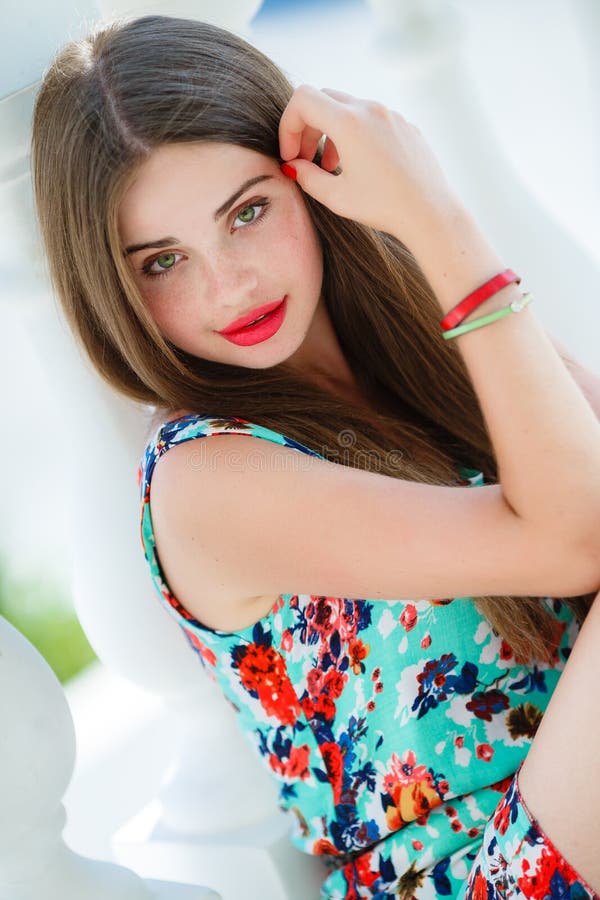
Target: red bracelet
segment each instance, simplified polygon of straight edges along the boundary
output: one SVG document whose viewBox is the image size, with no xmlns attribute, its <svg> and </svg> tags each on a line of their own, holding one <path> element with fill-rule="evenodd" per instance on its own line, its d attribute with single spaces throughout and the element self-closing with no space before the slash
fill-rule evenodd
<svg viewBox="0 0 600 900">
<path fill-rule="evenodd" d="M 441 322 L 442 330 L 446 331 L 455 327 L 479 305 L 506 285 L 515 282 L 520 284 L 521 280 L 511 269 L 506 269 L 505 271 L 493 277 L 487 282 L 482 285 L 461 301 L 445 315 Z"/>
</svg>

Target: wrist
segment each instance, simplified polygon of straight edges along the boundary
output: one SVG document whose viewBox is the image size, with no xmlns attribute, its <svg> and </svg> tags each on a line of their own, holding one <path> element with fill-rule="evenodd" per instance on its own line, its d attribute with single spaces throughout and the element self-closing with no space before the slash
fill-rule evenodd
<svg viewBox="0 0 600 900">
<path fill-rule="evenodd" d="M 416 251 L 425 250 L 430 241 L 443 239 L 444 235 L 453 233 L 476 223 L 471 213 L 457 195 L 449 195 L 436 201 L 421 199 L 415 211 L 407 215 L 410 223 L 408 227 L 401 217 L 393 220 L 389 232 L 413 251 L 413 245 Z M 394 202 L 394 207 L 405 208 L 398 204 Z"/>
<path fill-rule="evenodd" d="M 497 311 L 505 308 L 514 301 L 522 297 L 524 293 L 519 284 L 515 283 L 508 284 L 510 285 L 505 285 L 481 303 L 459 322 L 461 325 L 470 323 L 470 322 Z"/>
<path fill-rule="evenodd" d="M 506 264 L 486 239 L 474 218 L 464 206 L 458 204 L 426 216 L 413 240 L 406 245 L 413 255 L 435 294 L 444 315 L 466 296 L 493 277 L 507 268 Z M 487 313 L 505 305 L 522 291 L 513 283 L 502 288 L 485 303 Z M 464 321 L 469 321 L 481 314 L 475 309 Z"/>
</svg>

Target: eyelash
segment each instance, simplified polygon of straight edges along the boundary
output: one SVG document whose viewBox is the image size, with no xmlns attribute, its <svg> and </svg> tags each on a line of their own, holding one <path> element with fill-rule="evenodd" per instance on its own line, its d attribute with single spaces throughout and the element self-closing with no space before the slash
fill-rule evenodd
<svg viewBox="0 0 600 900">
<path fill-rule="evenodd" d="M 257 218 L 233 230 L 236 231 L 243 231 L 254 225 L 260 224 L 267 217 L 270 201 L 266 198 L 260 198 L 255 201 L 245 204 L 237 210 L 234 217 L 234 221 L 241 213 L 250 208 L 260 208 L 262 211 Z M 170 267 L 160 272 L 152 272 L 151 268 L 157 260 L 159 258 L 164 255 L 168 255 L 169 251 L 164 251 L 143 265 L 141 272 L 144 276 L 151 279 L 164 277 L 169 275 L 178 265 L 177 261 Z M 173 256 L 183 257 L 183 255 L 172 251 Z"/>
</svg>

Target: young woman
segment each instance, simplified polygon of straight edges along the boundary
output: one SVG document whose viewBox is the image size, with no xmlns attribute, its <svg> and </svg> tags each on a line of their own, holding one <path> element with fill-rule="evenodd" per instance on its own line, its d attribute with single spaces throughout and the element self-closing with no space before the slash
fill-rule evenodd
<svg viewBox="0 0 600 900">
<path fill-rule="evenodd" d="M 139 470 L 142 542 L 157 593 L 238 712 L 242 727 L 280 785 L 281 807 L 290 811 L 295 845 L 329 862 L 321 897 L 592 897 L 599 888 L 600 733 L 593 686 L 599 681 L 600 579 L 600 423 L 536 318 L 518 277 L 496 253 L 450 185 L 420 131 L 396 112 L 337 91 L 293 86 L 258 50 L 223 30 L 193 21 L 147 17 L 107 28 L 62 50 L 44 78 L 35 109 L 32 156 L 36 200 L 53 282 L 74 333 L 103 378 L 117 390 L 158 410 Z"/>
</svg>

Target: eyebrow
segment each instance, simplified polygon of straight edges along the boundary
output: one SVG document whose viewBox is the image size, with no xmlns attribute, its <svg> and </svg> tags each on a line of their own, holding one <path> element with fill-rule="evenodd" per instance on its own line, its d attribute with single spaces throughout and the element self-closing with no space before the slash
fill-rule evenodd
<svg viewBox="0 0 600 900">
<path fill-rule="evenodd" d="M 274 176 L 267 174 L 263 174 L 248 179 L 217 209 L 213 215 L 214 221 L 217 222 L 242 195 L 247 190 L 254 185 L 270 179 Z M 176 237 L 170 236 L 138 244 L 130 245 L 125 249 L 124 254 L 129 255 L 147 249 L 159 249 L 180 242 Z"/>
</svg>

